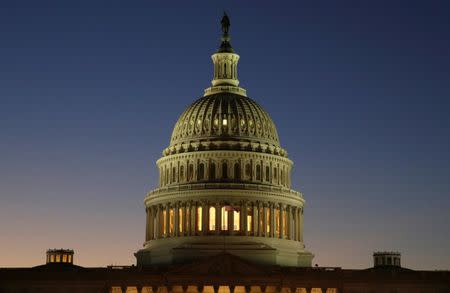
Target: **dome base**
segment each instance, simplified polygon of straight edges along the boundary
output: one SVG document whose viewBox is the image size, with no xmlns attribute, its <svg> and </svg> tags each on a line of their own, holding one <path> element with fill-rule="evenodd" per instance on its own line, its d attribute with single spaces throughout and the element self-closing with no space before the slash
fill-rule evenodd
<svg viewBox="0 0 450 293">
<path fill-rule="evenodd" d="M 246 236 L 194 236 L 192 237 L 172 238 L 153 240 L 147 243 L 145 248 L 139 251 L 135 254 L 138 266 L 163 265 L 185 263 L 189 263 L 195 260 L 208 258 L 223 253 L 228 253 L 257 264 L 302 267 L 310 267 L 314 256 L 313 254 L 305 250 L 302 244 L 291 240 L 271 238 Z"/>
</svg>

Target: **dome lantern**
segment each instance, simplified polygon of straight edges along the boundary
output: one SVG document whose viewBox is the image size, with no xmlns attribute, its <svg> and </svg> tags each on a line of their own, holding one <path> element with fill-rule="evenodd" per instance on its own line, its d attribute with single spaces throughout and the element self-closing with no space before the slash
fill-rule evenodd
<svg viewBox="0 0 450 293">
<path fill-rule="evenodd" d="M 221 45 L 220 46 L 216 53 L 211 56 L 214 66 L 214 70 L 212 83 L 212 87 L 205 89 L 205 96 L 221 92 L 231 92 L 246 96 L 246 90 L 239 87 L 239 81 L 237 77 L 237 67 L 240 56 L 234 52 L 230 42 L 231 38 L 229 34 L 230 20 L 225 12 L 221 21 L 222 31 Z"/>
</svg>

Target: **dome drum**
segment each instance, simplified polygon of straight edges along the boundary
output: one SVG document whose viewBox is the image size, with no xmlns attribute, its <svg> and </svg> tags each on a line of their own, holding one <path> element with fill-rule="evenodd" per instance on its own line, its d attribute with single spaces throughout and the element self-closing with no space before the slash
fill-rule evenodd
<svg viewBox="0 0 450 293">
<path fill-rule="evenodd" d="M 274 155 L 240 151 L 205 151 L 174 155 L 164 157 L 157 161 L 157 165 L 160 173 L 159 187 L 188 183 L 209 182 L 240 182 L 281 186 L 289 188 L 291 183 L 290 176 L 292 168 L 292 161 L 286 158 Z"/>
</svg>

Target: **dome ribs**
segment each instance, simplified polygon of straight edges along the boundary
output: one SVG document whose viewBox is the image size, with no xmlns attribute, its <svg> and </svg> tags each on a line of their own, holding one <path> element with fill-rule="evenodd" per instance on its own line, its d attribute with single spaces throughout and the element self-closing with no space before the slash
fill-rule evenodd
<svg viewBox="0 0 450 293">
<path fill-rule="evenodd" d="M 232 93 L 220 93 L 202 97 L 193 102 L 181 115 L 173 130 L 170 146 L 166 149 L 165 154 L 170 154 L 188 151 L 189 152 L 195 149 L 213 149 L 217 150 L 226 149 L 233 149 L 252 150 L 258 152 L 277 153 L 282 150 L 279 145 L 279 141 L 275 126 L 272 120 L 259 104 L 250 98 Z"/>
</svg>

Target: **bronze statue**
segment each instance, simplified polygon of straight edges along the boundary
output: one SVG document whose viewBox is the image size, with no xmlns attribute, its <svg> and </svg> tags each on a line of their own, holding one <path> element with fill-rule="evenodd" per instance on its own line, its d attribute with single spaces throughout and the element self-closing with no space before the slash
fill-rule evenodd
<svg viewBox="0 0 450 293">
<path fill-rule="evenodd" d="M 226 36 L 228 33 L 230 25 L 230 21 L 226 13 L 224 11 L 224 15 L 221 21 L 222 29 L 223 32 Z"/>
</svg>

